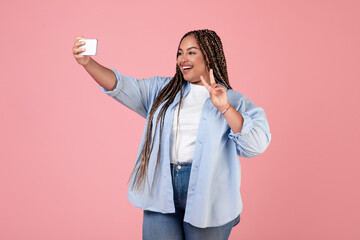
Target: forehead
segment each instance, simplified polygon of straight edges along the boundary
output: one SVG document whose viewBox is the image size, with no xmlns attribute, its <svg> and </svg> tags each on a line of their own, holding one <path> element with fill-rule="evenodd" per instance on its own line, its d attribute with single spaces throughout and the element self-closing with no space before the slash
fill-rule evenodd
<svg viewBox="0 0 360 240">
<path fill-rule="evenodd" d="M 190 35 L 186 37 L 181 41 L 180 46 L 179 48 L 183 50 L 185 50 L 191 47 L 195 47 L 199 49 L 199 47 L 196 41 L 195 36 L 191 34 L 192 35 Z"/>
</svg>

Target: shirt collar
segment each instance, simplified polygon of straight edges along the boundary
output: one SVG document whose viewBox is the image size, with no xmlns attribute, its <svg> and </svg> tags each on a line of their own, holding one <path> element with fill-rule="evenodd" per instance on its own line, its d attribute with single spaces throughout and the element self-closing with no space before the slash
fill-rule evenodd
<svg viewBox="0 0 360 240">
<path fill-rule="evenodd" d="M 184 94 L 186 92 L 187 94 L 187 89 L 190 90 L 190 83 L 187 81 L 185 81 L 184 86 Z M 217 84 L 225 88 L 227 92 L 228 88 L 223 85 L 224 84 L 218 83 Z"/>
<path fill-rule="evenodd" d="M 190 91 L 190 83 L 188 81 L 184 81 L 183 88 L 183 97 L 187 96 L 187 95 Z M 171 108 L 173 108 L 179 103 L 180 97 L 180 91 L 179 91 L 176 96 L 173 103 L 173 107 Z M 226 91 L 228 91 L 228 88 L 223 85 L 224 84 L 219 83 L 217 84 L 225 88 Z"/>
</svg>

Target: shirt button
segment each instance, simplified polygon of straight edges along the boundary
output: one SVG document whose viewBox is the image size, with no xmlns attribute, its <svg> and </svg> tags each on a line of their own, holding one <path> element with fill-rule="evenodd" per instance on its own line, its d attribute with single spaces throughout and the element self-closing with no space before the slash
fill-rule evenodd
<svg viewBox="0 0 360 240">
<path fill-rule="evenodd" d="M 206 118 L 204 117 L 202 117 L 202 120 L 206 120 Z"/>
<path fill-rule="evenodd" d="M 193 191 L 196 189 L 193 187 L 192 190 Z"/>
<path fill-rule="evenodd" d="M 177 169 L 181 169 L 181 166 L 179 165 L 178 164 Z"/>
<path fill-rule="evenodd" d="M 199 144 L 202 144 L 202 141 L 199 141 Z"/>
<path fill-rule="evenodd" d="M 198 165 L 195 165 L 195 168 L 198 168 Z"/>
</svg>

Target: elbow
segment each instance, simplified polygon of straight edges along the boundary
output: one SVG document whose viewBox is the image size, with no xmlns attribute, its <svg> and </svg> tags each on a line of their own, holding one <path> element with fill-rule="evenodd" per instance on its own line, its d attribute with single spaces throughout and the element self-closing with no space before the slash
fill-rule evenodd
<svg viewBox="0 0 360 240">
<path fill-rule="evenodd" d="M 251 148 L 253 149 L 248 148 L 246 149 L 241 149 L 243 150 L 237 149 L 237 152 L 238 156 L 248 158 L 252 158 L 258 156 L 264 152 L 265 152 L 266 148 L 257 148 L 259 149 Z"/>
<path fill-rule="evenodd" d="M 256 156 L 261 154 L 265 152 L 268 147 L 270 143 L 271 135 L 270 133 L 265 133 L 266 137 L 267 138 L 263 138 L 263 140 L 258 142 L 258 143 L 254 148 L 254 155 Z"/>
<path fill-rule="evenodd" d="M 266 140 L 267 141 L 260 142 L 262 143 L 258 145 L 256 151 L 257 149 L 257 155 L 259 155 L 265 152 L 265 151 L 268 147 L 270 142 L 270 140 L 268 136 L 268 134 Z"/>
<path fill-rule="evenodd" d="M 256 130 L 258 130 L 256 136 L 255 138 L 255 136 L 251 138 L 251 141 L 248 141 L 246 145 L 241 146 L 237 144 L 237 154 L 242 157 L 250 158 L 255 157 L 265 152 L 268 147 L 270 143 L 271 138 L 271 134 L 269 132 L 259 131 L 259 129 Z"/>
<path fill-rule="evenodd" d="M 269 145 L 271 140 L 271 133 L 268 131 L 263 130 L 263 129 L 258 126 L 254 126 L 254 129 L 256 129 L 256 135 L 255 133 L 253 138 L 256 141 L 252 142 L 252 152 L 253 152 L 255 156 L 259 155 L 265 152 Z"/>
<path fill-rule="evenodd" d="M 249 146 L 245 148 L 238 147 L 237 151 L 237 155 L 241 157 L 250 158 L 256 157 L 257 156 L 261 154 L 266 151 L 267 146 Z"/>
</svg>

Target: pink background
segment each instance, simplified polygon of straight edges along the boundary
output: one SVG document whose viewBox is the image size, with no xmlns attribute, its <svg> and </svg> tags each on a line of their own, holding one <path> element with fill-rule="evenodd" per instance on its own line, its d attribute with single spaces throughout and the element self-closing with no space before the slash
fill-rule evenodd
<svg viewBox="0 0 360 240">
<path fill-rule="evenodd" d="M 126 197 L 128 179 L 134 163 L 145 121 L 139 116 L 101 92 L 99 86 L 75 60 L 72 55 L 72 46 L 76 35 L 99 39 L 98 55 L 93 58 L 106 67 L 118 69 L 120 73 L 136 77 L 173 76 L 175 72 L 175 56 L 180 37 L 189 30 L 207 28 L 215 30 L 222 39 L 227 60 L 230 82 L 234 89 L 246 95 L 256 104 L 264 108 L 268 118 L 273 140 L 265 153 L 253 159 L 240 159 L 242 166 L 242 192 L 244 207 L 239 225 L 233 229 L 230 239 L 359 239 L 360 197 L 359 190 L 360 82 L 360 1 L 355 0 L 241 1 L 189 1 L 147 0 L 117 1 L 112 0 L 92 1 L 2 1 L 0 8 L 1 39 L 0 150 L 0 240 L 141 239 L 142 211 L 130 204 Z"/>
</svg>

